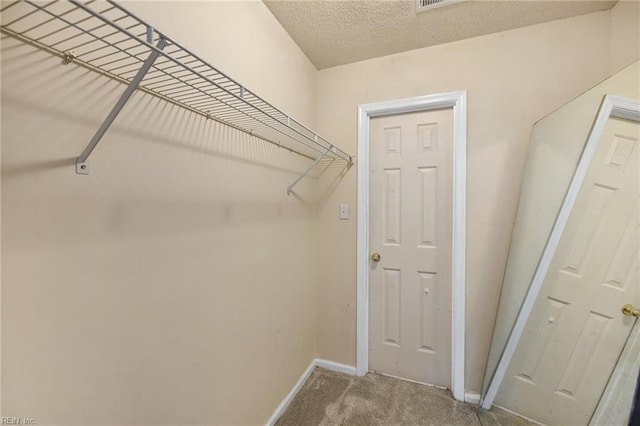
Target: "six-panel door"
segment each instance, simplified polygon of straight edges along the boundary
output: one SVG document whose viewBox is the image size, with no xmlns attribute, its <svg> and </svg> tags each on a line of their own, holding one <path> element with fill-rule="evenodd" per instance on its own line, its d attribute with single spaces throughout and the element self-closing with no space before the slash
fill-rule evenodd
<svg viewBox="0 0 640 426">
<path fill-rule="evenodd" d="M 369 284 L 370 303 L 369 368 L 382 373 L 449 388 L 451 384 L 451 276 L 453 119 L 451 109 L 404 114 L 371 119 L 370 130 L 370 252 L 380 254 L 380 262 L 371 261 Z"/>
</svg>

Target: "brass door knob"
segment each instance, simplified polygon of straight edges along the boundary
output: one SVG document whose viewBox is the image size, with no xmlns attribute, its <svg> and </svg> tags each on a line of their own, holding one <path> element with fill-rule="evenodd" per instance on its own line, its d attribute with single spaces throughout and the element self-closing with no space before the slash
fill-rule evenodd
<svg viewBox="0 0 640 426">
<path fill-rule="evenodd" d="M 634 308 L 634 306 L 630 304 L 625 304 L 622 308 L 622 313 L 626 316 L 640 317 L 640 309 Z"/>
<path fill-rule="evenodd" d="M 381 259 L 381 258 L 380 254 L 376 252 L 371 255 L 371 260 L 375 262 L 379 262 Z"/>
</svg>

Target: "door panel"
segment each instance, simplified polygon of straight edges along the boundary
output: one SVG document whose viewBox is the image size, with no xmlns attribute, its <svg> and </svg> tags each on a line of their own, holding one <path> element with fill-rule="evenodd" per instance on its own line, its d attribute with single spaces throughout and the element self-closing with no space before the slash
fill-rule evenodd
<svg viewBox="0 0 640 426">
<path fill-rule="evenodd" d="M 611 118 L 606 126 L 540 293 L 495 403 L 545 424 L 572 425 L 587 424 L 605 388 L 635 321 L 620 312 L 625 303 L 640 304 L 640 289 L 638 284 L 639 196 L 640 183 L 639 144 L 640 128 L 638 123 Z"/>
<path fill-rule="evenodd" d="M 369 285 L 370 307 L 369 365 L 372 370 L 413 380 L 447 387 L 451 386 L 451 264 L 453 121 L 451 108 L 372 119 L 370 129 L 371 170 L 370 217 L 370 250 L 381 255 L 380 263 L 371 262 Z"/>
</svg>

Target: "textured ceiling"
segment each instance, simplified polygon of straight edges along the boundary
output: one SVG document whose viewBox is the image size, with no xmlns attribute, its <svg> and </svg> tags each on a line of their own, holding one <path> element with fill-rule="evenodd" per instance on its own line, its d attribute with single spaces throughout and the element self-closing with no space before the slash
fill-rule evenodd
<svg viewBox="0 0 640 426">
<path fill-rule="evenodd" d="M 569 17 L 610 9 L 617 1 L 463 1 L 417 13 L 415 0 L 264 0 L 265 4 L 316 67 L 320 69 L 400 52 L 454 41 Z"/>
</svg>

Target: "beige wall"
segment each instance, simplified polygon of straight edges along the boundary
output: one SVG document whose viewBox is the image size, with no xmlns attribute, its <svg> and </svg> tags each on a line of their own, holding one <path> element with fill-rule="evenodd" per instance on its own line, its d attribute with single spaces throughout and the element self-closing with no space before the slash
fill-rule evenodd
<svg viewBox="0 0 640 426">
<path fill-rule="evenodd" d="M 3 416 L 31 416 L 40 424 L 88 425 L 97 424 L 263 424 L 315 356 L 316 301 L 315 218 L 307 203 L 314 186 L 307 180 L 299 186 L 302 200 L 286 196 L 286 186 L 307 163 L 295 157 L 141 93 L 136 94 L 93 154 L 91 176 L 77 176 L 72 165 L 124 88 L 120 84 L 71 65 L 62 67 L 60 60 L 10 39 L 2 39 L 2 376 Z M 315 70 L 262 3 L 174 2 L 125 4 L 253 90 L 309 125 L 315 124 Z"/>
<path fill-rule="evenodd" d="M 320 191 L 321 208 L 315 216 L 316 189 L 310 179 L 300 183 L 301 199 L 285 196 L 285 187 L 306 163 L 143 94 L 136 94 L 94 154 L 90 177 L 75 176 L 72 165 L 123 89 L 121 85 L 73 66 L 61 67 L 59 60 L 8 39 L 2 45 L 2 373 L 3 415 L 33 416 L 42 424 L 254 424 L 264 422 L 314 356 L 355 365 L 355 169 L 336 168 L 327 173 Z M 260 2 L 126 2 L 131 9 L 282 109 L 354 154 L 356 149 L 356 108 L 358 104 L 463 89 L 469 90 L 468 344 L 467 365 L 468 390 L 480 390 L 531 124 L 606 76 L 608 71 L 624 63 L 634 46 L 614 57 L 609 47 L 620 37 L 610 30 L 609 11 L 362 62 L 317 72 Z M 338 221 L 336 207 L 341 201 L 352 204 L 352 220 Z M 633 26 L 626 13 L 616 14 L 626 27 Z"/>
<path fill-rule="evenodd" d="M 531 127 L 539 119 L 606 77 L 609 69 L 610 15 L 607 11 L 500 33 L 323 70 L 318 73 L 318 130 L 349 152 L 356 152 L 357 123 L 356 114 L 358 104 L 460 90 L 468 90 L 467 294 L 466 365 L 467 391 L 480 392 L 489 348 Z M 318 295 L 318 350 L 321 357 L 355 366 L 356 356 L 356 220 L 346 222 L 337 220 L 337 204 L 348 201 L 356 209 L 356 171 L 354 167 L 319 211 L 319 265 L 329 265 L 319 268 Z"/>
<path fill-rule="evenodd" d="M 611 10 L 610 61 L 610 74 L 614 74 L 640 57 L 640 0 L 620 0 Z"/>
</svg>

